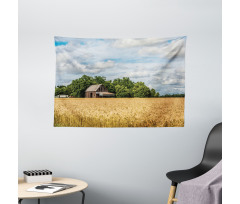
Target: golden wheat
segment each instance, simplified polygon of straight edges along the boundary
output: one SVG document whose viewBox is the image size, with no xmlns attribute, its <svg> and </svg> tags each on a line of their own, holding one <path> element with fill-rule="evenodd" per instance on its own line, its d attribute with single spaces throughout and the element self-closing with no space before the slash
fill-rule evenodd
<svg viewBox="0 0 240 204">
<path fill-rule="evenodd" d="M 54 115 L 54 126 L 57 127 L 180 127 L 184 126 L 184 98 L 102 98 L 98 99 L 92 98 L 67 98 L 65 99 L 55 98 Z"/>
</svg>

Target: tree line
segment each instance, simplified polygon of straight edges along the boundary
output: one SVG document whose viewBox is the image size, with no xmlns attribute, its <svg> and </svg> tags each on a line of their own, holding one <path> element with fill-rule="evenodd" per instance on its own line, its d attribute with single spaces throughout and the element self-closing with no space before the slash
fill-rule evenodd
<svg viewBox="0 0 240 204">
<path fill-rule="evenodd" d="M 132 81 L 127 77 L 123 77 L 122 79 L 118 78 L 113 80 L 106 80 L 106 77 L 98 76 L 93 77 L 85 75 L 84 75 L 80 78 L 72 81 L 70 85 L 64 86 L 56 86 L 55 89 L 55 97 L 56 95 L 60 95 L 62 94 L 80 98 L 85 96 L 85 92 L 88 87 L 92 85 L 98 84 L 102 84 L 103 85 L 107 88 L 109 92 L 114 93 L 117 98 L 121 98 L 128 97 L 126 98 L 135 97 L 145 98 L 150 97 L 184 97 L 184 94 L 164 95 L 162 96 L 152 88 L 152 89 L 146 86 L 144 82 L 136 82 L 136 83 Z"/>
</svg>

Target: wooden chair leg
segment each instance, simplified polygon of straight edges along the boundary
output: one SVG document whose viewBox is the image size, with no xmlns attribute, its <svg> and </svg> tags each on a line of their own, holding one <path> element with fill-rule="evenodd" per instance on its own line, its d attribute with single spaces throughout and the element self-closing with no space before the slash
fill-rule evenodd
<svg viewBox="0 0 240 204">
<path fill-rule="evenodd" d="M 168 203 L 166 204 L 173 204 L 173 202 L 177 202 L 177 199 L 175 197 L 177 185 L 176 183 L 172 183 L 170 190 L 169 196 L 168 199 Z"/>
</svg>

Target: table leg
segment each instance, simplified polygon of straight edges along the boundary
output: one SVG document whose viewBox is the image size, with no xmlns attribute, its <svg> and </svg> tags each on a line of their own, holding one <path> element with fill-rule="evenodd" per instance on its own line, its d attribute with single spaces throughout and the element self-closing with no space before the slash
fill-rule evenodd
<svg viewBox="0 0 240 204">
<path fill-rule="evenodd" d="M 21 203 L 23 199 L 19 199 L 18 203 L 21 204 Z"/>
<path fill-rule="evenodd" d="M 40 199 L 38 199 L 38 204 L 40 204 Z"/>
<path fill-rule="evenodd" d="M 84 191 L 80 191 L 82 194 L 82 200 L 81 204 L 84 204 L 85 198 L 85 192 Z"/>
</svg>

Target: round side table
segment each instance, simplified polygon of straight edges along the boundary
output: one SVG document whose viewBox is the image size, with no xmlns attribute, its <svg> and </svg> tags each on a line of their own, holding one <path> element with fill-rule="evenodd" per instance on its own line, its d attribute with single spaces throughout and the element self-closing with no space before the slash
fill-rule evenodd
<svg viewBox="0 0 240 204">
<path fill-rule="evenodd" d="M 38 204 L 40 204 L 40 199 L 45 198 L 51 198 L 55 197 L 62 196 L 78 192 L 81 192 L 82 194 L 82 204 L 84 204 L 85 197 L 85 193 L 86 192 L 82 191 L 88 187 L 88 184 L 85 182 L 80 180 L 68 178 L 54 177 L 51 183 L 57 183 L 72 184 L 76 185 L 75 187 L 58 192 L 51 194 L 47 193 L 29 192 L 26 190 L 32 187 L 36 186 L 40 184 L 43 184 L 43 182 L 39 183 L 26 183 L 23 178 L 19 178 L 18 181 L 18 203 L 21 204 L 22 200 L 25 199 L 36 199 L 38 200 Z"/>
</svg>

